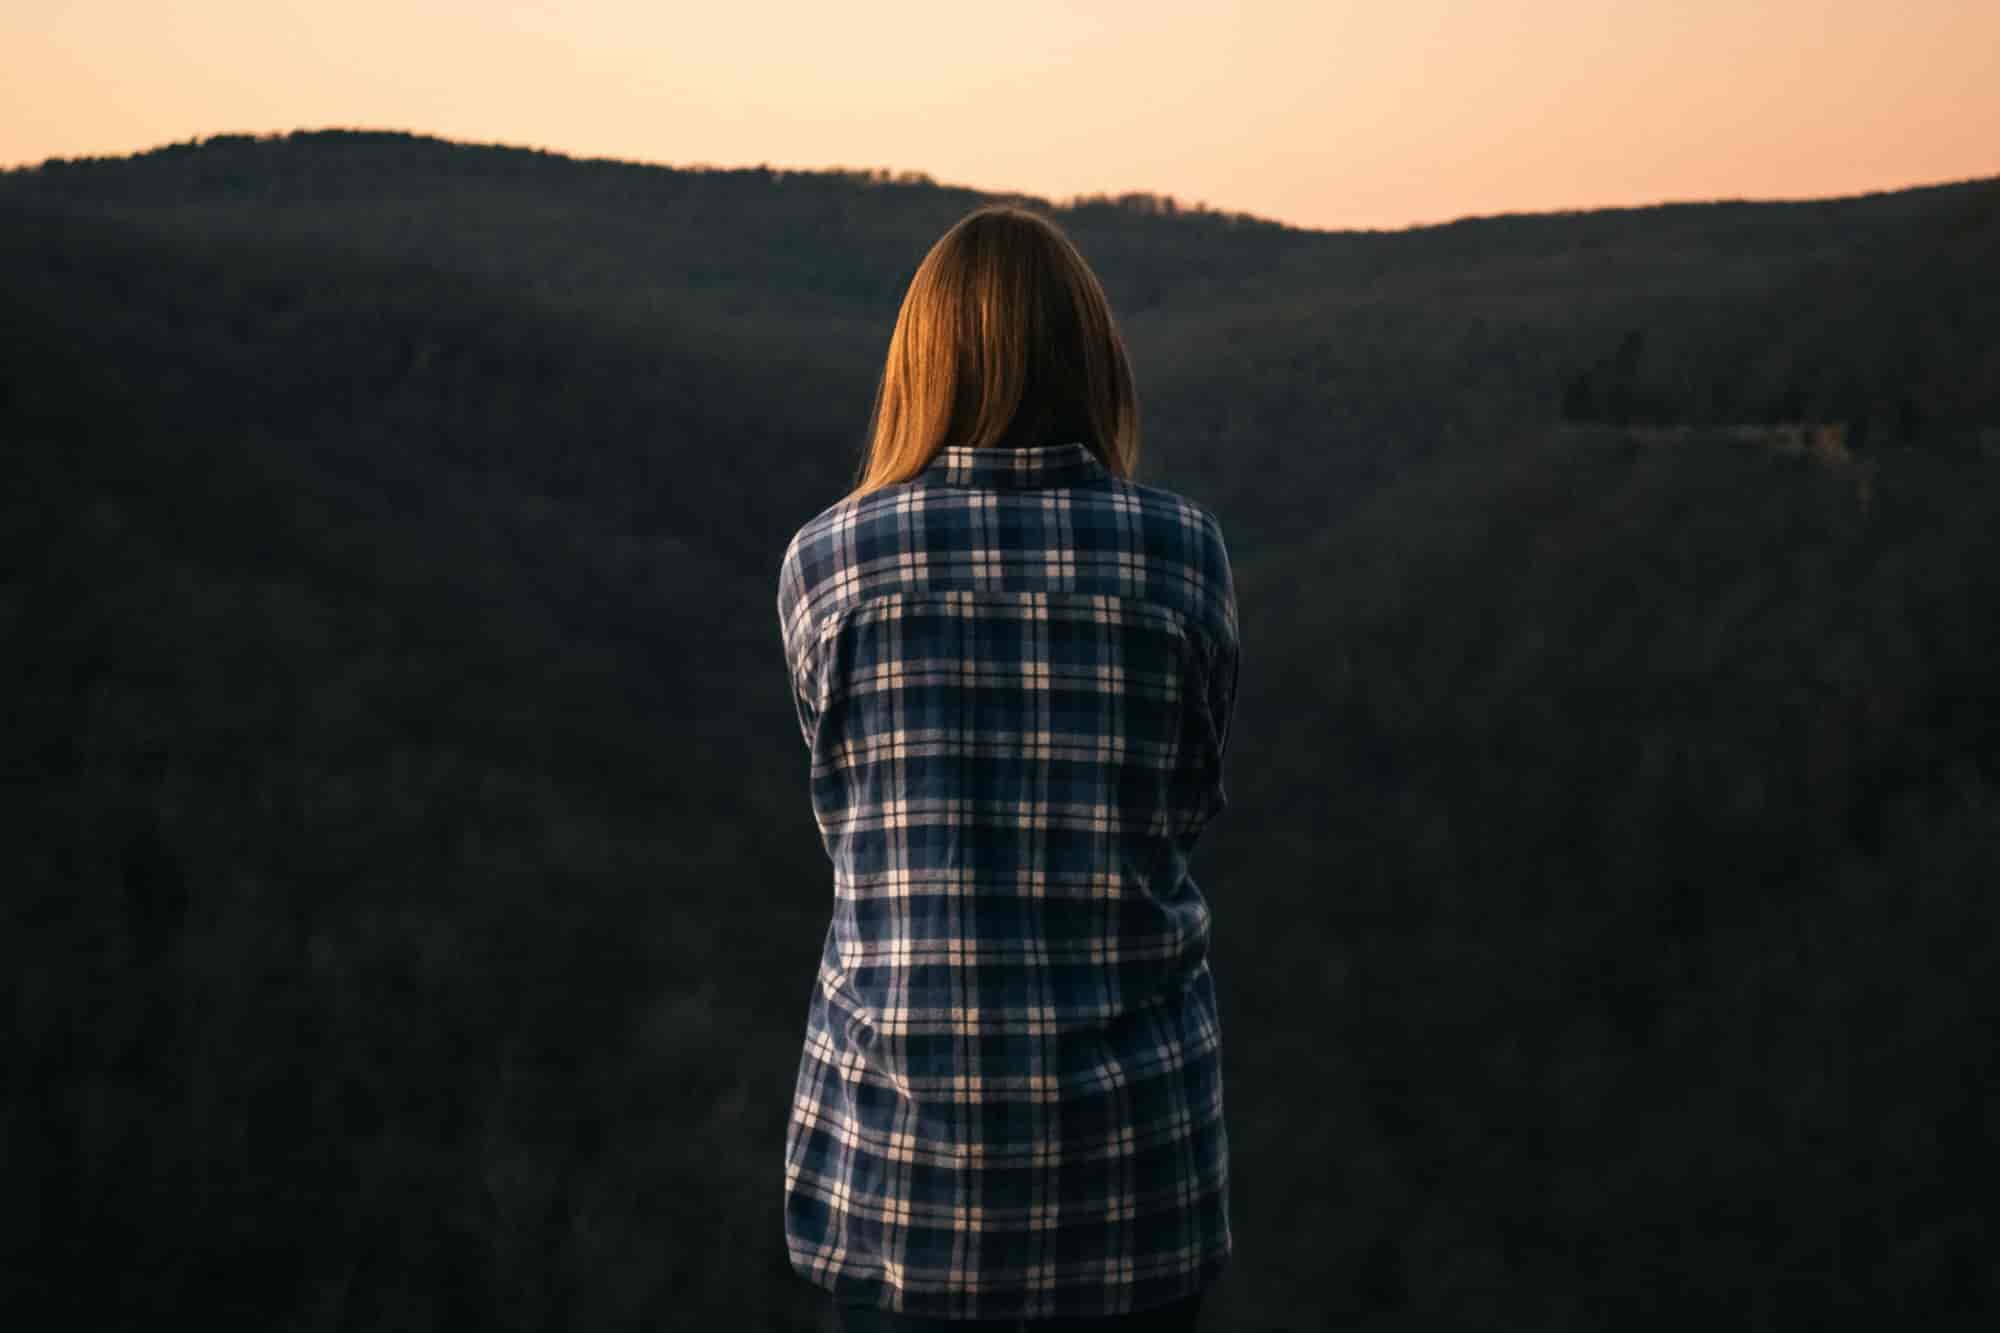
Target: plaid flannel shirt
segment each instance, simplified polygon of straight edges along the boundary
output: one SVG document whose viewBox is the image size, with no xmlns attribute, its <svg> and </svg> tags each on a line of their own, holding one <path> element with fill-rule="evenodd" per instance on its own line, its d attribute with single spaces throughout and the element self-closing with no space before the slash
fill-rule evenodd
<svg viewBox="0 0 2000 1333">
<path fill-rule="evenodd" d="M 786 1142 L 784 1221 L 792 1269 L 845 1303 L 948 1319 L 1099 1315 L 1149 1309 L 1207 1285 L 1231 1254 L 1219 1022 L 1207 951 L 1211 915 L 1188 864 L 1198 833 L 1227 803 L 1221 767 L 1236 693 L 1238 634 L 1230 563 L 1216 517 L 1176 493 L 1116 478 L 1082 442 L 1014 449 L 946 446 L 917 477 L 831 506 L 798 530 L 782 558 L 777 608 L 819 829 L 833 868 L 833 911 L 811 998 Z"/>
</svg>

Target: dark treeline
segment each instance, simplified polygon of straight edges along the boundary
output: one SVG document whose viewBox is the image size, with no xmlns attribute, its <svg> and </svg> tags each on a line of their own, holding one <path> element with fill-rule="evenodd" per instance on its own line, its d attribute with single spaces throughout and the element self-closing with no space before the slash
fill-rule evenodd
<svg viewBox="0 0 2000 1333">
<path fill-rule="evenodd" d="M 830 891 L 775 635 L 775 570 L 784 539 L 849 481 L 896 301 L 927 244 L 981 196 L 907 173 L 668 170 L 390 133 L 220 139 L 0 175 L 0 586 L 14 854 L 8 861 L 1 1301 L 97 1329 L 176 1313 L 243 1328 L 817 1328 L 820 1306 L 781 1251 L 782 1130 Z M 1825 1326 L 1850 1316 L 1962 1325 L 1994 1305 L 1990 1204 L 1974 1168 L 1991 1143 L 2000 773 L 2000 464 L 1957 444 L 1995 428 L 1995 181 L 1804 204 L 1719 203 L 1477 220 L 1394 233 L 1313 233 L 1143 195 L 1048 204 L 1104 276 L 1137 360 L 1148 474 L 1217 508 L 1238 561 L 1246 663 L 1226 812 L 1196 860 L 1215 912 L 1241 1256 L 1214 1298 L 1217 1328 Z M 1806 420 L 1848 425 L 1840 453 L 1786 450 L 1724 427 Z M 1670 443 L 1614 423 L 1685 425 Z"/>
<path fill-rule="evenodd" d="M 1847 447 L 1953 447 L 2000 420 L 2000 370 L 1993 353 L 2000 344 L 2000 200 L 1990 191 L 1968 195 L 1899 222 L 1856 246 L 1819 256 L 1758 299 L 1733 303 L 1710 317 L 1660 331 L 1628 328 L 1605 354 L 1578 370 L 1564 386 L 1564 418 L 1621 424 L 1838 423 Z"/>
</svg>

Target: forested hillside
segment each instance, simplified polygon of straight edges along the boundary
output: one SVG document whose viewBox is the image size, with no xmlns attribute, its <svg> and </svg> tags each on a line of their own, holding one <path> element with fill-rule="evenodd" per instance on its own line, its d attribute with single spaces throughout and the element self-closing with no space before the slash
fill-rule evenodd
<svg viewBox="0 0 2000 1333">
<path fill-rule="evenodd" d="M 14 847 L 7 875 L 0 1302 L 94 1329 L 177 1313 L 242 1328 L 816 1328 L 820 1304 L 786 1266 L 779 1216 L 783 1126 L 830 895 L 777 641 L 774 579 L 785 539 L 847 486 L 901 289 L 935 236 L 985 196 L 898 176 L 663 169 L 382 133 L 224 139 L 0 174 L 0 611 Z M 1046 206 L 1100 271 L 1133 351 L 1151 480 L 1214 507 L 1236 558 L 1245 664 L 1225 811 L 1195 858 L 1215 915 L 1239 1250 L 1207 1317 L 1227 1329 L 1824 1327 L 1851 1316 L 1961 1326 L 1996 1302 L 1987 1194 L 2000 858 L 2000 476 L 1999 179 L 1808 204 L 1721 203 L 1475 220 L 1393 233 L 1316 233 L 1143 196 Z M 1745 422 L 1838 424 L 1841 449 L 1785 451 L 1728 428 Z"/>
</svg>

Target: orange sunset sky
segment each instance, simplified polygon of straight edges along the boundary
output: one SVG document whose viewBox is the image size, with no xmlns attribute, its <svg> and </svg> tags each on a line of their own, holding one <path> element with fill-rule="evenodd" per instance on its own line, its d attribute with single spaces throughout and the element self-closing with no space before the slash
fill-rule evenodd
<svg viewBox="0 0 2000 1333">
<path fill-rule="evenodd" d="M 0 164 L 129 152 L 215 134 L 339 127 L 389 129 L 666 164 L 882 167 L 926 172 L 941 182 L 1062 200 L 1079 193 L 1145 191 L 1312 227 L 1393 227 L 1481 214 L 1718 198 L 1793 198 L 1844 194 L 2000 174 L 2000 0 L 1340 0 L 1230 4 L 1143 0 L 808 4 L 470 0 L 84 0 L 0 11 Z"/>
</svg>

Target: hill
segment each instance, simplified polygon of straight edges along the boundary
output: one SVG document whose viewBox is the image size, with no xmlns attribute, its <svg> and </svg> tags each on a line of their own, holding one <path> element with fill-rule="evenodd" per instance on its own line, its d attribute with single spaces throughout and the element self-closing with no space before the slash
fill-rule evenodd
<svg viewBox="0 0 2000 1333">
<path fill-rule="evenodd" d="M 1516 421 L 1558 419 L 1573 382 L 1639 334 L 1649 379 L 1671 379 L 1698 348 L 1723 347 L 1735 381 L 1704 365 L 1652 419 L 1715 421 L 1718 406 L 1767 420 L 1775 404 L 1813 420 L 1879 417 L 1931 435 L 1998 421 L 1993 240 L 1999 178 L 1844 199 L 1787 203 L 1722 202 L 1473 219 L 1394 232 L 1312 232 L 1231 214 L 1168 211 L 1153 195 L 1048 207 L 1099 269 L 1137 361 L 1154 480 L 1203 494 L 1227 517 L 1264 508 L 1244 538 L 1301 539 L 1378 484 L 1453 442 L 1492 439 Z M 633 447 L 648 430 L 672 439 L 685 424 L 658 398 L 717 376 L 698 402 L 724 404 L 731 423 L 701 423 L 710 459 L 780 450 L 743 518 L 746 554 L 787 535 L 798 511 L 854 473 L 874 378 L 901 293 L 928 243 L 985 195 L 846 172 L 674 169 L 379 132 L 322 131 L 177 144 L 128 158 L 61 160 L 0 173 L 6 205 L 137 228 L 176 254 L 263 278 L 245 311 L 226 288 L 181 302 L 190 315 L 212 302 L 232 319 L 295 329 L 321 299 L 391 303 L 409 281 L 465 283 L 510 316 L 476 328 L 389 329 L 323 363 L 322 374 L 363 377 L 355 393 L 463 402 L 454 338 L 479 347 L 496 380 L 541 404 L 568 391 L 611 408 L 644 400 L 636 420 L 534 407 L 518 427 L 528 452 L 547 450 L 550 420 L 595 453 Z M 580 320 L 594 331 L 588 352 L 542 351 L 524 383 L 511 356 L 546 318 L 567 341 Z M 1315 502 L 1274 513 L 1262 500 L 1275 469 Z M 607 399 L 593 373 L 637 381 Z M 479 422 L 482 453 L 503 440 L 490 419 Z M 1606 416 L 1572 393 L 1572 415 Z M 45 298 L 76 308 L 61 284 Z M 700 348 L 715 365 L 684 364 Z"/>
<path fill-rule="evenodd" d="M 782 1255 L 777 1157 L 828 888 L 775 636 L 775 570 L 786 537 L 845 487 L 901 288 L 935 235 L 984 195 L 868 173 L 672 170 L 390 133 L 223 138 L 0 174 L 0 610 L 16 845 L 5 903 L 9 1062 L 0 1298 L 106 1328 L 172 1309 L 242 1326 L 656 1326 L 670 1309 L 769 1328 L 814 1328 L 818 1308 Z M 1996 422 L 1993 180 L 1812 203 L 1731 202 L 1471 220 L 1397 233 L 1318 233 L 1136 197 L 1049 206 L 1103 275 L 1137 362 L 1149 476 L 1216 507 L 1237 560 L 1246 661 L 1226 813 L 1200 849 L 1225 1024 L 1240 1260 L 1215 1297 L 1218 1327 L 1680 1327 L 1695 1319 L 1824 1325 L 1846 1315 L 1947 1318 L 1994 1307 L 1990 1201 L 1976 1186 L 1992 1067 L 2000 729 L 1996 463 L 1962 444 Z M 1749 445 L 1790 420 L 1841 425 L 1845 453 Z"/>
</svg>

